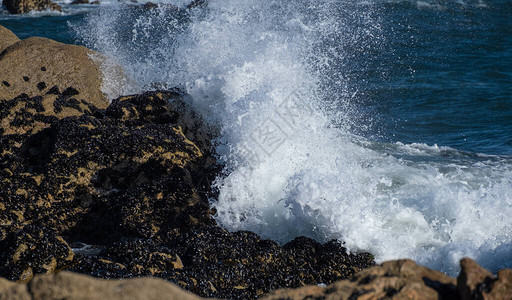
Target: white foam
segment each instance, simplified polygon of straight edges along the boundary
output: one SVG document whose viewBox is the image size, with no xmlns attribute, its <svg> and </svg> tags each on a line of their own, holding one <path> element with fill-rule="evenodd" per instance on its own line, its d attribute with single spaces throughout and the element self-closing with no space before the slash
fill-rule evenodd
<svg viewBox="0 0 512 300">
<path fill-rule="evenodd" d="M 379 261 L 407 257 L 452 274 L 456 272 L 459 258 L 466 256 L 475 258 L 486 267 L 512 266 L 510 251 L 512 244 L 511 218 L 512 210 L 512 164 L 509 157 L 469 155 L 448 147 L 420 144 L 377 144 L 353 133 L 365 123 L 357 118 L 357 111 L 351 102 L 353 93 L 349 93 L 350 76 L 344 72 L 343 65 L 358 57 L 353 53 L 346 53 L 344 49 L 359 51 L 383 42 L 379 29 L 379 20 L 369 7 L 331 1 L 304 1 L 274 2 L 242 0 L 210 0 L 208 9 L 194 11 L 188 23 L 176 22 L 172 13 L 164 8 L 134 16 L 132 21 L 123 8 L 104 11 L 90 18 L 88 26 L 97 29 L 81 33 L 91 45 L 121 62 L 141 86 L 149 87 L 156 82 L 165 87 L 183 84 L 206 119 L 221 129 L 216 149 L 219 159 L 226 163 L 225 172 L 216 181 L 220 194 L 212 203 L 217 209 L 217 221 L 230 230 L 246 229 L 255 231 L 263 236 L 284 242 L 298 235 L 306 235 L 321 240 L 335 238 L 345 241 L 348 249 L 371 251 Z"/>
</svg>

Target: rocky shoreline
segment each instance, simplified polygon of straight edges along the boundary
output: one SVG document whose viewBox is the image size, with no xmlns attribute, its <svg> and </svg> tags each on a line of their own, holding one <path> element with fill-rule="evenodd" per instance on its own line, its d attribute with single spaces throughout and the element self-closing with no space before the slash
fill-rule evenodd
<svg viewBox="0 0 512 300">
<path fill-rule="evenodd" d="M 462 259 L 461 264 L 461 272 L 457 279 L 449 277 L 442 273 L 420 266 L 409 260 L 401 260 L 385 262 L 380 266 L 371 267 L 356 274 L 350 279 L 338 281 L 328 286 L 313 285 L 295 289 L 284 289 L 275 291 L 259 298 L 264 300 L 337 299 L 445 299 L 449 300 L 458 299 L 468 300 L 473 299 L 511 299 L 512 283 L 512 270 L 508 269 L 500 271 L 496 277 L 469 259 Z M 86 300 L 93 299 L 189 299 L 204 299 L 184 290 L 173 284 L 155 277 L 148 277 L 119 280 L 102 280 L 79 274 L 63 271 L 55 274 L 37 275 L 31 282 L 24 284 L 15 283 L 0 278 L 0 299 L 82 299 Z"/>
<path fill-rule="evenodd" d="M 209 187 L 221 168 L 210 151 L 214 130 L 205 125 L 188 104 L 187 95 L 178 90 L 149 92 L 115 99 L 110 103 L 100 95 L 101 81 L 99 67 L 89 57 L 94 54 L 83 47 L 65 45 L 45 39 L 31 38 L 6 46 L 0 57 L 0 137 L 1 152 L 0 171 L 0 276 L 22 282 L 30 281 L 34 275 L 66 270 L 104 278 L 123 278 L 154 276 L 166 279 L 188 290 L 205 297 L 239 298 L 254 298 L 275 289 L 333 282 L 350 276 L 374 263 L 369 253 L 348 254 L 340 243 L 333 241 L 323 245 L 307 238 L 298 238 L 283 246 L 249 232 L 228 232 L 216 224 L 208 200 L 215 193 Z"/>
<path fill-rule="evenodd" d="M 66 45 L 42 38 L 30 38 L 20 42 L 8 29 L 0 28 L 0 276 L 19 283 L 0 281 L 0 299 L 12 299 L 16 294 L 21 299 L 80 297 L 87 299 L 110 297 L 122 286 L 140 286 L 128 293 L 133 297 L 149 297 L 155 291 L 173 290 L 180 297 L 193 297 L 158 279 L 131 279 L 127 281 L 100 281 L 67 271 L 108 279 L 123 279 L 148 276 L 161 278 L 202 297 L 253 299 L 283 288 L 296 288 L 312 285 L 295 291 L 281 290 L 267 296 L 271 299 L 338 299 L 403 298 L 430 299 L 479 299 L 506 299 L 507 292 L 512 291 L 510 271 L 503 271 L 496 278 L 480 269 L 470 261 L 463 261 L 460 283 L 440 273 L 416 265 L 410 261 L 389 262 L 376 267 L 370 253 L 350 253 L 337 241 L 321 244 L 309 238 L 299 237 L 282 246 L 250 232 L 229 232 L 218 226 L 212 217 L 215 213 L 208 200 L 216 197 L 211 185 L 221 168 L 210 148 L 216 130 L 207 126 L 189 105 L 188 95 L 179 90 L 155 91 L 108 100 L 101 91 L 101 65 L 91 58 L 95 53 L 83 47 Z M 104 294 L 87 294 L 95 285 Z M 498 295 L 503 298 L 489 298 L 485 294 Z"/>
</svg>

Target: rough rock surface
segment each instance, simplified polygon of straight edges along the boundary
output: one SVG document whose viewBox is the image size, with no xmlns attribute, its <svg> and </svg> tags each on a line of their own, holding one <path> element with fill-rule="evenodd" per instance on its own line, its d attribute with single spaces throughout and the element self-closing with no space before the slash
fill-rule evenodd
<svg viewBox="0 0 512 300">
<path fill-rule="evenodd" d="M 157 300 L 185 300 L 202 299 L 168 282 L 157 278 L 140 278 L 124 280 L 104 280 L 96 279 L 83 275 L 67 272 L 60 272 L 54 275 L 42 275 L 36 276 L 29 284 L 17 284 L 0 278 L 0 300 L 19 300 L 42 299 L 50 300 L 65 299 L 72 299 L 95 300 L 105 299 L 114 300 L 134 299 Z"/>
<path fill-rule="evenodd" d="M 56 236 L 53 232 L 46 229 L 29 225 L 17 232 L 11 234 L 0 246 L 0 257 L 6 271 L 11 274 L 11 278 L 14 278 L 19 281 L 26 281 L 32 278 L 34 273 L 38 273 L 42 274 L 51 273 L 68 266 L 72 263 L 74 254 L 70 247 L 60 236 Z"/>
<path fill-rule="evenodd" d="M 3 0 L 3 4 L 11 14 L 20 14 L 27 13 L 34 10 L 37 11 L 48 10 L 46 9 L 57 11 L 61 11 L 61 6 L 49 0 Z"/>
<path fill-rule="evenodd" d="M 62 268 L 103 278 L 127 278 L 151 275 L 166 279 L 202 296 L 229 298 L 253 298 L 278 288 L 295 287 L 322 282 L 329 283 L 351 276 L 358 271 L 373 264 L 372 256 L 368 253 L 348 254 L 341 244 L 334 241 L 323 245 L 307 238 L 299 238 L 283 246 L 249 232 L 229 232 L 217 226 L 211 215 L 215 213 L 210 207 L 208 199 L 216 194 L 210 188 L 220 169 L 210 151 L 211 141 L 216 131 L 206 126 L 187 104 L 187 96 L 178 91 L 159 91 L 115 99 L 105 110 L 84 101 L 78 101 L 75 94 L 50 88 L 54 102 L 48 102 L 44 96 L 22 96 L 1 102 L 1 118 L 4 126 L 0 136 L 0 226 L 0 247 L 5 250 L 0 275 L 13 280 L 27 280 L 37 273 L 48 273 Z M 42 232 L 30 233 L 40 227 Z M 38 239 L 49 242 L 38 244 Z M 24 259 L 15 259 L 22 254 Z"/>
<path fill-rule="evenodd" d="M 464 258 L 466 259 L 461 260 L 461 271 L 457 279 L 459 293 L 462 299 L 483 299 L 487 300 L 496 299 L 504 300 L 508 299 L 512 299 L 512 269 L 504 269 L 499 271 L 496 277 L 489 272 L 478 265 L 477 263 L 470 259 Z"/>
<path fill-rule="evenodd" d="M 320 287 L 316 286 L 303 288 L 295 290 L 284 290 L 276 291 L 263 299 L 269 300 L 280 299 L 390 299 L 458 299 L 456 284 L 456 280 L 447 276 L 440 272 L 431 270 L 425 267 L 420 266 L 409 260 L 399 260 L 386 262 L 379 266 L 375 266 L 364 270 L 356 274 L 352 279 L 340 281 L 326 287 Z"/>
<path fill-rule="evenodd" d="M 43 96 L 54 93 L 55 88 L 64 93 L 66 90 L 79 101 L 84 101 L 99 108 L 107 108 L 108 102 L 101 91 L 102 77 L 98 63 L 94 62 L 90 57 L 94 52 L 82 46 L 68 45 L 44 38 L 32 37 L 13 44 L 6 48 L 0 55 L 0 101 L 12 99 L 22 94 L 32 97 L 37 96 Z M 68 90 L 73 87 L 74 91 Z"/>
<path fill-rule="evenodd" d="M 409 260 L 388 261 L 379 266 L 375 266 L 364 270 L 356 274 L 353 278 L 336 282 L 326 287 L 314 285 L 295 289 L 279 290 L 260 298 L 267 300 L 284 299 L 288 300 L 299 299 L 339 299 L 343 300 L 354 299 L 434 299 L 467 300 L 474 299 L 501 300 L 512 299 L 512 270 L 506 269 L 500 271 L 497 278 L 479 266 L 473 260 L 465 259 L 461 263 L 462 269 L 458 280 L 449 277 L 439 272 L 420 266 Z M 120 281 L 116 280 L 98 280 L 87 276 L 66 272 L 60 272 L 55 275 L 38 275 L 30 282 L 26 284 L 17 284 L 0 278 L 0 300 L 7 299 L 148 299 L 201 299 L 184 291 L 172 284 L 155 278 L 139 278 Z M 470 294 L 457 292 L 466 288 L 468 284 L 477 287 Z M 138 261 L 148 259 L 140 253 L 131 253 L 132 258 Z M 470 282 L 461 281 L 461 278 L 469 279 Z M 140 244 L 145 247 L 150 246 Z"/>
<path fill-rule="evenodd" d="M 420 266 L 409 260 L 388 261 L 379 266 L 375 266 L 361 271 L 349 280 L 338 281 L 326 287 L 314 286 L 309 286 L 297 289 L 279 290 L 261 298 L 267 300 L 287 299 L 291 300 L 298 299 L 341 299 L 345 300 L 352 299 L 448 299 L 474 300 L 478 299 L 495 300 L 512 300 L 512 269 L 499 270 L 497 279 L 488 271 L 484 269 L 471 259 L 466 258 L 461 261 L 461 271 L 458 279 L 449 277 L 442 273 Z"/>
<path fill-rule="evenodd" d="M 19 39 L 13 32 L 6 28 L 2 26 L 0 26 L 0 53 L 9 46 L 15 43 L 20 41 Z"/>
</svg>

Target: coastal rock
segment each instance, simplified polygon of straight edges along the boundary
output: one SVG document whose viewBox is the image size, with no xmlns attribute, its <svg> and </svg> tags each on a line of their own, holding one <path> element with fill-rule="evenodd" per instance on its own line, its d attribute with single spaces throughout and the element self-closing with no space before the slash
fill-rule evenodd
<svg viewBox="0 0 512 300">
<path fill-rule="evenodd" d="M 504 269 L 499 271 L 497 278 L 491 273 L 480 266 L 473 260 L 466 258 L 460 261 L 461 271 L 457 279 L 459 292 L 461 299 L 465 300 L 482 299 L 490 300 L 512 299 L 512 269 Z"/>
<path fill-rule="evenodd" d="M 74 253 L 65 241 L 60 236 L 56 236 L 53 232 L 46 229 L 33 226 L 26 226 L 21 230 L 8 236 L 0 245 L 0 249 L 2 265 L 0 268 L 0 274 L 12 280 L 23 281 L 27 281 L 31 279 L 33 275 L 37 273 L 41 274 L 50 273 L 70 265 L 73 261 Z"/>
<path fill-rule="evenodd" d="M 13 134 L 22 135 L 27 134 L 29 135 L 34 134 L 48 127 L 56 121 L 70 116 L 91 115 L 100 109 L 93 104 L 86 101 L 77 99 L 73 88 L 69 88 L 62 92 L 55 86 L 50 89 L 49 94 L 41 96 L 28 97 L 25 93 L 13 99 L 0 101 L 0 135 L 8 135 Z"/>
<path fill-rule="evenodd" d="M 508 269 L 501 270 L 482 294 L 482 289 L 468 298 L 457 293 L 456 280 L 436 271 L 420 266 L 409 260 L 386 261 L 381 265 L 362 270 L 349 279 L 336 282 L 328 286 L 311 285 L 295 289 L 278 290 L 266 295 L 262 295 L 260 299 L 270 300 L 317 299 L 339 299 L 343 300 L 356 299 L 448 299 L 452 300 L 463 299 L 511 299 L 511 288 L 512 270 Z M 86 276 L 63 271 L 53 275 L 36 275 L 30 283 L 18 284 L 0 278 L 0 299 L 60 299 L 64 298 L 97 299 L 203 299 L 182 290 L 178 286 L 154 277 L 147 277 L 124 280 L 100 280 Z M 126 260 L 133 259 L 132 265 L 138 270 L 143 268 L 139 263 L 156 262 L 155 257 L 166 257 L 168 261 L 167 269 L 184 270 L 186 263 L 173 254 L 154 252 L 156 243 L 138 242 L 134 240 L 117 246 L 119 251 L 127 251 Z M 471 265 L 463 271 L 467 277 L 478 278 L 485 270 L 469 259 L 460 264 Z M 214 292 L 220 285 L 214 285 L 215 279 L 203 283 L 201 278 L 190 277 L 190 281 L 200 289 L 205 284 Z M 255 295 L 237 294 L 234 298 L 253 299 Z M 235 266 L 237 261 L 217 262 Z M 113 263 L 109 260 L 103 259 L 103 267 Z M 245 286 L 236 286 L 235 289 L 244 291 Z M 185 285 L 185 281 L 179 281 L 178 285 Z M 127 267 L 118 263 L 120 269 Z M 133 274 L 130 276 L 141 276 Z"/>
<path fill-rule="evenodd" d="M 189 230 L 183 228 L 152 239 L 126 239 L 106 248 L 96 255 L 78 255 L 73 266 L 68 270 L 106 278 L 124 278 L 136 276 L 157 276 L 175 283 L 181 287 L 200 295 L 208 297 L 252 299 L 281 287 L 294 287 L 346 278 L 371 264 L 371 256 L 367 254 L 351 255 L 336 241 L 323 245 L 310 239 L 301 238 L 293 243 L 294 247 L 281 246 L 269 240 L 264 240 L 252 232 L 237 232 L 231 233 L 215 225 L 208 226 L 195 226 Z M 311 246 L 315 248 L 316 252 L 309 252 Z M 299 246 L 304 242 L 307 246 Z"/>
<path fill-rule="evenodd" d="M 49 0 L 3 0 L 3 4 L 11 14 L 20 14 L 27 13 L 34 10 L 37 11 L 47 10 L 60 11 L 62 10 L 61 6 Z"/>
<path fill-rule="evenodd" d="M 2 26 L 0 26 L 0 53 L 9 46 L 15 43 L 20 41 L 19 39 L 13 32 L 6 28 Z"/>
<path fill-rule="evenodd" d="M 74 254 L 73 262 L 65 269 L 106 278 L 128 278 L 136 276 L 158 276 L 203 296 L 230 298 L 253 298 L 278 288 L 299 286 L 348 278 L 358 271 L 373 264 L 373 257 L 369 253 L 349 254 L 341 244 L 334 241 L 323 245 L 308 238 L 299 238 L 282 247 L 251 232 L 228 232 L 217 225 L 212 217 L 215 212 L 209 205 L 209 200 L 215 193 L 210 186 L 221 170 L 210 150 L 216 131 L 205 124 L 188 103 L 190 98 L 178 90 L 149 92 L 115 99 L 106 110 L 96 107 L 73 107 L 67 115 L 60 115 L 77 94 L 75 89 L 50 88 L 49 95 L 64 99 L 58 106 L 62 111 L 53 112 L 41 123 L 39 114 L 45 114 L 44 96 L 29 97 L 25 95 L 4 102 L 2 120 L 9 120 L 0 139 L 2 150 L 0 164 L 0 222 L 6 226 L 0 227 L 0 245 L 10 249 L 20 245 L 10 237 L 31 228 L 44 228 L 49 235 L 60 236 L 72 247 Z M 27 267 L 4 268 L 3 273 L 6 278 L 20 279 Z M 45 273 L 52 270 L 37 268 L 29 260 L 32 274 Z M 40 251 L 43 257 L 61 257 L 50 248 L 48 252 Z"/>
<path fill-rule="evenodd" d="M 158 278 L 139 278 L 124 280 L 102 280 L 96 279 L 83 275 L 66 272 L 60 272 L 54 275 L 38 275 L 29 284 L 17 284 L 0 278 L 0 299 L 20 300 L 39 299 L 78 299 L 89 300 L 108 299 L 112 300 L 133 299 L 160 300 L 158 299 L 173 300 L 186 300 L 203 299 L 189 293 L 170 283 Z"/>
<path fill-rule="evenodd" d="M 197 7 L 205 7 L 207 4 L 207 0 L 192 0 L 187 6 L 188 9 L 191 9 Z"/>
<path fill-rule="evenodd" d="M 33 300 L 29 293 L 26 284 L 19 284 L 0 277 L 0 300 Z"/>
<path fill-rule="evenodd" d="M 491 273 L 480 266 L 474 261 L 467 258 L 463 258 L 460 263 L 461 267 L 461 271 L 457 279 L 458 285 L 459 293 L 462 299 L 474 299 L 474 297 L 480 290 L 488 288 L 483 285 L 488 285 L 493 278 L 493 276 Z"/>
<path fill-rule="evenodd" d="M 2 158 L 0 176 L 0 196 L 4 208 L 0 213 L 0 220 L 5 224 L 9 224 L 9 230 L 17 230 L 27 224 L 37 223 L 61 234 L 68 230 L 88 241 L 87 235 L 93 234 L 98 240 L 101 236 L 116 235 L 132 231 L 132 222 L 141 225 L 140 232 L 147 226 L 152 230 L 173 219 L 171 213 L 179 216 L 181 202 L 184 208 L 200 204 L 189 175 L 195 171 L 191 163 L 189 172 L 184 170 L 192 161 L 200 159 L 204 154 L 183 134 L 180 126 L 170 124 L 142 123 L 131 124 L 115 118 L 109 118 L 98 112 L 96 116 L 89 114 L 68 117 L 60 120 L 49 120 L 51 126 L 32 135 L 26 134 L 24 139 L 18 135 L 4 135 L 2 139 L 6 149 Z M 15 147 L 16 142 L 8 142 L 16 138 L 23 143 Z M 133 202 L 150 201 L 153 206 Z M 159 219 L 158 212 L 167 213 Z M 151 220 L 143 218 L 152 214 Z M 120 224 L 126 226 L 119 229 Z"/>
<path fill-rule="evenodd" d="M 53 94 L 55 89 L 68 94 L 79 101 L 83 101 L 103 109 L 108 106 L 108 102 L 101 90 L 102 78 L 99 65 L 89 57 L 95 53 L 85 47 L 63 44 L 46 38 L 32 37 L 13 44 L 6 48 L 0 56 L 0 101 L 12 99 L 24 93 L 29 97 L 42 96 Z"/>
<path fill-rule="evenodd" d="M 375 266 L 364 270 L 356 274 L 352 279 L 340 281 L 326 287 L 312 286 L 302 288 L 294 290 L 280 290 L 272 293 L 262 299 L 268 300 L 283 299 L 401 299 L 458 299 L 456 280 L 440 272 L 432 270 L 416 264 L 410 260 L 399 260 L 395 261 L 388 261 L 379 266 Z"/>
</svg>

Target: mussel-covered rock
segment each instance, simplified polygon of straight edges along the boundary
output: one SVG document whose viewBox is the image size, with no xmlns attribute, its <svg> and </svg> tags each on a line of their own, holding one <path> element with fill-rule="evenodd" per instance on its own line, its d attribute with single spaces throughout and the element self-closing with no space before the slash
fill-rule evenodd
<svg viewBox="0 0 512 300">
<path fill-rule="evenodd" d="M 30 278 L 26 274 L 47 273 L 61 268 L 104 278 L 126 278 L 144 276 L 158 276 L 203 296 L 229 298 L 253 298 L 275 289 L 331 282 L 351 276 L 358 271 L 374 263 L 369 253 L 349 254 L 338 241 L 322 244 L 307 238 L 299 238 L 283 246 L 250 232 L 229 232 L 218 226 L 212 216 L 216 212 L 209 206 L 209 198 L 216 196 L 211 186 L 220 168 L 210 150 L 216 131 L 205 124 L 188 103 L 188 97 L 178 90 L 152 92 L 115 99 L 105 110 L 86 101 L 76 101 L 77 91 L 73 88 L 51 88 L 48 95 L 53 103 L 41 96 L 30 97 L 23 95 L 10 100 L 0 101 L 2 124 L 6 124 L 0 136 L 0 223 L 0 248 L 17 249 L 26 243 L 16 236 L 34 228 L 44 228 L 43 240 L 62 241 L 69 244 L 74 254 L 72 261 L 64 254 L 63 245 L 38 251 L 37 235 L 31 235 L 36 246 L 32 247 L 39 255 L 14 261 L 16 250 L 8 250 L 5 259 L 8 267 L 2 269 L 3 276 L 14 279 Z"/>
<path fill-rule="evenodd" d="M 54 232 L 46 229 L 30 225 L 17 232 L 10 234 L 0 245 L 0 274 L 5 277 L 12 280 L 26 281 L 31 279 L 34 274 L 40 274 L 51 273 L 68 266 L 73 262 L 74 254 L 69 246 L 62 237 L 54 235 Z"/>
</svg>

